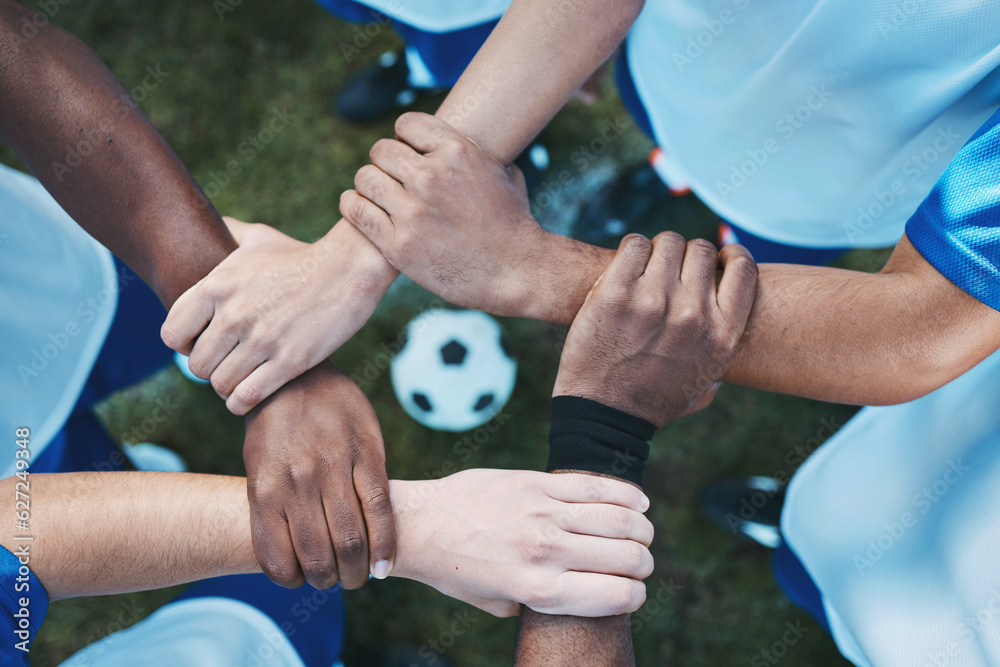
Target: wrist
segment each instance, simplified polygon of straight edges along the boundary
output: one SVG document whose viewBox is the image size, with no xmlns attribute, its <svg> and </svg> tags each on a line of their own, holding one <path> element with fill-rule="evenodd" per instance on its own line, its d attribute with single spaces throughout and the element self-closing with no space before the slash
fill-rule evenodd
<svg viewBox="0 0 1000 667">
<path fill-rule="evenodd" d="M 525 308 L 521 316 L 567 327 L 571 325 L 576 315 L 594 284 L 601 275 L 614 256 L 614 252 L 587 244 L 562 235 L 542 230 L 544 235 L 538 243 L 536 278 L 524 300 Z"/>
<path fill-rule="evenodd" d="M 421 521 L 422 510 L 430 495 L 437 492 L 440 482 L 436 480 L 410 481 L 401 480 L 389 480 L 390 500 L 394 515 L 397 547 L 396 554 L 390 576 L 408 579 L 431 585 L 426 573 L 423 568 L 427 551 L 423 541 L 425 536 Z"/>
<path fill-rule="evenodd" d="M 385 293 L 400 273 L 386 260 L 376 246 L 369 241 L 365 236 L 346 220 L 341 220 L 322 237 L 313 244 L 321 263 L 332 267 L 339 266 L 338 270 L 342 270 L 342 264 L 329 261 L 331 257 L 349 258 L 362 282 L 359 286 L 365 290 L 379 290 L 380 294 Z"/>
</svg>

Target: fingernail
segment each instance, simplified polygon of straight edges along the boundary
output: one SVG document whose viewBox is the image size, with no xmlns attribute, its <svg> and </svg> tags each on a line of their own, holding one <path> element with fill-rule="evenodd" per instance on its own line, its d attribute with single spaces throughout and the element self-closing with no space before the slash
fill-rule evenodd
<svg viewBox="0 0 1000 667">
<path fill-rule="evenodd" d="M 650 501 L 646 495 L 642 495 L 640 505 L 642 511 L 646 511 L 650 505 Z"/>
<path fill-rule="evenodd" d="M 372 569 L 372 576 L 377 579 L 384 579 L 388 577 L 391 569 L 389 562 L 383 558 L 375 563 Z"/>
</svg>

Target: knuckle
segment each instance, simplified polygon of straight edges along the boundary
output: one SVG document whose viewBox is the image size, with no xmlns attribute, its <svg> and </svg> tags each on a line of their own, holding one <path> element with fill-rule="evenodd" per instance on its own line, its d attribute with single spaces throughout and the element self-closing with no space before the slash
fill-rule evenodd
<svg viewBox="0 0 1000 667">
<path fill-rule="evenodd" d="M 304 577 L 311 582 L 320 582 L 328 578 L 330 574 L 334 572 L 335 568 L 335 562 L 332 556 L 327 557 L 317 556 L 310 556 L 299 561 Z"/>
<path fill-rule="evenodd" d="M 645 556 L 644 549 L 636 543 L 632 542 L 624 542 L 619 561 L 626 572 L 631 575 L 636 575 L 642 570 L 645 560 Z"/>
<path fill-rule="evenodd" d="M 659 233 L 653 239 L 658 246 L 662 244 L 667 247 L 682 247 L 686 245 L 686 242 L 683 236 L 674 231 L 667 230 Z"/>
<path fill-rule="evenodd" d="M 188 366 L 190 371 L 196 376 L 202 379 L 210 379 L 210 370 L 205 359 L 195 352 L 188 359 Z"/>
<path fill-rule="evenodd" d="M 696 238 L 687 242 L 687 245 L 689 252 L 694 252 L 703 255 L 717 255 L 718 250 L 712 242 L 702 238 Z"/>
<path fill-rule="evenodd" d="M 366 545 L 364 538 L 360 532 L 353 530 L 343 532 L 334 539 L 334 547 L 338 560 L 347 563 L 355 562 L 363 557 Z"/>
<path fill-rule="evenodd" d="M 162 340 L 166 346 L 177 351 L 184 343 L 179 333 L 170 321 L 168 316 L 168 320 L 162 325 L 160 334 Z"/>
<path fill-rule="evenodd" d="M 629 234 L 621 241 L 621 249 L 630 252 L 645 252 L 648 254 L 652 247 L 651 241 L 647 238 L 638 234 Z"/>
<path fill-rule="evenodd" d="M 390 148 L 391 140 L 386 138 L 381 138 L 373 144 L 369 152 L 369 158 L 373 163 L 378 161 L 379 155 L 383 155 Z"/>
<path fill-rule="evenodd" d="M 623 539 L 632 535 L 632 524 L 629 517 L 624 510 L 615 509 L 611 515 L 610 529 L 613 537 Z"/>
<path fill-rule="evenodd" d="M 285 473 L 288 483 L 294 491 L 300 491 L 310 486 L 314 483 L 315 479 L 316 466 L 308 459 L 302 459 L 288 465 Z"/>
<path fill-rule="evenodd" d="M 290 585 L 295 583 L 301 578 L 298 569 L 289 561 L 271 559 L 267 559 L 260 562 L 261 569 L 267 577 L 276 583 L 283 585 Z"/>
<path fill-rule="evenodd" d="M 224 398 L 228 398 L 232 392 L 235 386 L 235 380 L 230 376 L 219 373 L 214 373 L 211 378 L 211 384 L 216 393 Z"/>
<path fill-rule="evenodd" d="M 744 255 L 739 255 L 732 259 L 727 266 L 727 271 L 735 271 L 740 279 L 749 282 L 757 282 L 759 271 L 757 263 L 751 258 Z"/>
<path fill-rule="evenodd" d="M 533 565 L 540 565 L 547 564 L 553 557 L 557 550 L 556 545 L 553 539 L 541 532 L 537 532 L 530 535 L 522 540 L 521 550 L 524 557 L 527 562 Z"/>
<path fill-rule="evenodd" d="M 609 604 L 620 613 L 633 610 L 633 585 L 629 579 L 615 578 L 608 588 L 607 595 Z"/>
<path fill-rule="evenodd" d="M 394 125 L 394 129 L 397 136 L 406 132 L 406 128 L 417 118 L 417 114 L 414 112 L 406 112 L 397 118 Z"/>
<path fill-rule="evenodd" d="M 245 382 L 236 387 L 232 395 L 234 400 L 244 405 L 257 405 L 262 399 L 262 389 L 255 383 Z"/>
<path fill-rule="evenodd" d="M 376 166 L 368 164 L 363 166 L 356 172 L 354 182 L 358 192 L 367 191 L 371 191 L 374 186 L 375 177 L 378 170 Z"/>
<path fill-rule="evenodd" d="M 362 500 L 364 509 L 366 515 L 379 516 L 387 515 L 391 510 L 389 495 L 387 490 L 381 487 L 376 487 L 366 492 Z"/>
<path fill-rule="evenodd" d="M 360 196 L 351 196 L 349 200 L 341 203 L 341 213 L 350 220 L 376 227 L 374 215 L 370 215 L 372 204 Z"/>
</svg>

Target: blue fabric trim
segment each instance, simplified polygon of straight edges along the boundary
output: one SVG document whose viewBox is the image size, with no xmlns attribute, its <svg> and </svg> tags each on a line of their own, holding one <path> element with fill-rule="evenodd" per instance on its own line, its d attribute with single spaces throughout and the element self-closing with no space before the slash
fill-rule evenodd
<svg viewBox="0 0 1000 667">
<path fill-rule="evenodd" d="M 944 276 L 964 291 L 994 309 L 1000 311 L 1000 111 L 997 111 L 976 133 L 957 154 L 930 193 L 906 225 L 906 235 L 921 255 Z"/>
</svg>

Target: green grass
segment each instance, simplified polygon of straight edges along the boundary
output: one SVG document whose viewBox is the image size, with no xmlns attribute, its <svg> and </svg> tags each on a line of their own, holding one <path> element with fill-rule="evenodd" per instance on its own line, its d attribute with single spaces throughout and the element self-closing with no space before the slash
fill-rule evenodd
<svg viewBox="0 0 1000 667">
<path fill-rule="evenodd" d="M 70 0 L 54 19 L 94 48 L 129 90 L 141 85 L 148 66 L 169 74 L 157 87 L 139 92 L 140 105 L 204 186 L 232 160 L 240 160 L 242 172 L 212 198 L 219 211 L 246 220 L 270 223 L 298 238 L 312 241 L 336 222 L 339 193 L 349 186 L 375 138 L 391 134 L 391 119 L 360 128 L 342 123 L 329 112 L 329 97 L 352 70 L 399 43 L 391 31 L 383 30 L 351 63 L 345 62 L 338 43 L 353 41 L 354 30 L 309 3 L 240 3 L 220 21 L 212 2 L 183 3 Z M 846 665 L 830 639 L 785 599 L 772 579 L 768 552 L 736 541 L 703 519 L 694 501 L 702 484 L 717 475 L 791 473 L 784 456 L 816 435 L 821 419 L 847 420 L 853 409 L 725 386 L 712 409 L 668 427 L 657 436 L 646 477 L 657 534 L 653 549 L 658 564 L 648 586 L 651 601 L 634 616 L 638 664 L 695 667 L 744 664 L 783 636 L 786 622 L 801 620 L 811 630 L 788 651 L 787 665 Z M 505 411 L 512 416 L 466 463 L 451 452 L 457 436 L 428 431 L 404 415 L 384 374 L 366 388 L 383 426 L 392 478 L 434 477 L 452 459 L 461 467 L 540 468 L 544 465 L 548 399 L 563 331 L 531 321 L 505 320 L 520 362 L 517 390 Z M 242 425 L 208 389 L 186 382 L 174 368 L 105 401 L 98 413 L 116 438 L 144 420 L 157 397 L 168 396 L 180 406 L 148 439 L 179 449 L 195 471 L 242 475 Z M 345 594 L 349 612 L 347 663 L 364 666 L 371 650 L 387 644 L 423 645 L 446 632 L 453 612 L 468 608 L 418 584 L 391 580 Z M 34 666 L 54 665 L 90 641 L 148 615 L 177 592 L 172 590 L 55 603 L 31 653 Z M 431 299 L 427 293 L 401 280 L 367 326 L 334 357 L 347 374 L 359 372 Z M 552 174 L 570 167 L 573 152 L 599 135 L 605 121 L 624 112 L 611 94 L 592 107 L 571 102 L 544 134 L 553 158 Z M 473 625 L 443 656 L 453 665 L 498 665 L 510 662 L 517 623 L 472 611 Z M 633 128 L 610 146 L 579 181 L 583 189 L 604 170 L 644 155 L 649 143 Z M 243 140 L 263 128 L 276 107 L 294 115 L 290 125 L 247 164 L 237 149 Z M 713 219 L 699 203 L 684 199 L 671 214 L 674 226 L 687 234 L 713 234 Z M 879 267 L 884 253 L 852 253 L 841 265 L 869 270 Z M 7 147 L 0 145 L 0 162 L 24 167 Z M 560 211 L 546 210 L 546 223 L 559 227 Z"/>
</svg>

